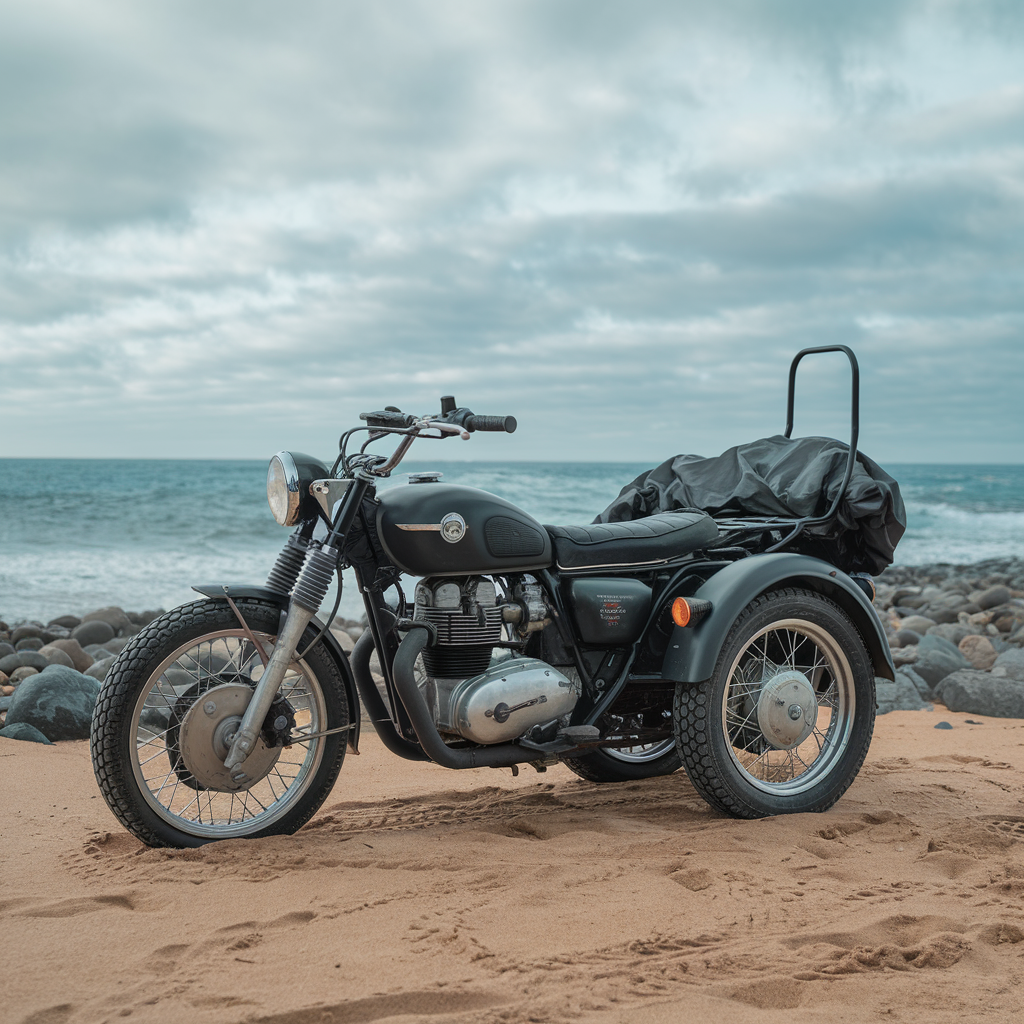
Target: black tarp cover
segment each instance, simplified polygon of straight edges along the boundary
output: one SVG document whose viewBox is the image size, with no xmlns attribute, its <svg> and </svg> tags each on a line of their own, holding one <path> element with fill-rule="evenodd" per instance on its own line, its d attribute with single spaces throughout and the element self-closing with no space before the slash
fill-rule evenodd
<svg viewBox="0 0 1024 1024">
<path fill-rule="evenodd" d="M 617 498 L 594 522 L 617 522 L 642 518 L 655 513 L 683 509 L 700 509 L 715 517 L 746 516 L 817 517 L 826 513 L 841 485 L 850 449 L 844 442 L 824 437 L 787 438 L 778 435 L 729 449 L 717 458 L 705 458 L 695 455 L 679 455 L 640 475 L 622 490 Z M 906 513 L 897 482 L 859 451 L 852 477 L 834 518 L 826 523 L 808 527 L 789 547 L 825 559 L 846 572 L 866 572 L 876 575 L 892 562 L 894 550 L 906 527 Z"/>
</svg>

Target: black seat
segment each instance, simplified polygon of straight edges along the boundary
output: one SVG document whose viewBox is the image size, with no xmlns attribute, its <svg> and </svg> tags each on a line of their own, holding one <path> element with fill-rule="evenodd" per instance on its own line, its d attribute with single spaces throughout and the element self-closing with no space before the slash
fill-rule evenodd
<svg viewBox="0 0 1024 1024">
<path fill-rule="evenodd" d="M 599 523 L 577 526 L 545 526 L 553 542 L 558 567 L 564 569 L 598 568 L 659 563 L 704 547 L 718 538 L 719 530 L 714 520 L 705 513 L 693 511 L 677 511 L 657 514 L 636 520 L 612 523 Z"/>
</svg>

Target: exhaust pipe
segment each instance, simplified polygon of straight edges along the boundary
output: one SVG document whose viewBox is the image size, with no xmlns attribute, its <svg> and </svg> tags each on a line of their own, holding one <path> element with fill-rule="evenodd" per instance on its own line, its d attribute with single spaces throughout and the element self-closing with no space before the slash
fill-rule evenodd
<svg viewBox="0 0 1024 1024">
<path fill-rule="evenodd" d="M 414 678 L 414 664 L 418 655 L 428 645 L 429 635 L 424 627 L 415 627 L 409 631 L 396 652 L 393 667 L 394 681 L 421 746 L 431 760 L 447 768 L 456 769 L 483 767 L 507 767 L 535 760 L 539 755 L 515 744 L 509 743 L 469 750 L 452 748 L 445 744 L 437 730 L 430 712 Z"/>
<path fill-rule="evenodd" d="M 371 631 L 367 627 L 358 639 L 349 657 L 349 661 L 360 697 L 375 731 L 387 748 L 396 755 L 412 761 L 429 761 L 430 759 L 420 746 L 407 740 L 399 734 L 374 682 L 369 666 L 370 658 L 374 650 L 374 643 Z"/>
</svg>

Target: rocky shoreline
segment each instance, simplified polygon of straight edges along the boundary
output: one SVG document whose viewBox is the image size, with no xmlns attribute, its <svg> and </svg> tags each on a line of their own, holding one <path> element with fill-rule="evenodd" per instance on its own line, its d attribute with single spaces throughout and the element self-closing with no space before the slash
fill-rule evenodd
<svg viewBox="0 0 1024 1024">
<path fill-rule="evenodd" d="M 81 616 L 63 615 L 44 623 L 33 620 L 10 625 L 0 619 L 0 737 L 45 743 L 88 738 L 92 712 L 102 682 L 120 651 L 143 627 L 163 613 L 163 609 L 133 612 L 112 605 Z M 344 649 L 350 650 L 364 627 L 358 622 L 336 618 L 330 627 Z"/>
<path fill-rule="evenodd" d="M 896 682 L 877 679 L 878 713 L 944 705 L 951 711 L 1006 718 L 1024 718 L 1024 558 L 1010 558 L 960 565 L 942 564 L 888 567 L 877 579 L 874 604 L 887 637 L 896 669 Z M 92 709 L 102 681 L 121 648 L 163 610 L 132 612 L 113 605 L 81 616 L 61 615 L 47 622 L 0 623 L 0 736 L 46 743 L 87 737 Z M 336 618 L 331 629 L 347 650 L 363 630 L 361 623 Z"/>
<path fill-rule="evenodd" d="M 897 675 L 896 682 L 878 681 L 878 712 L 921 709 L 937 703 L 952 711 L 1006 718 L 1024 718 L 1024 558 L 990 560 L 966 565 L 935 564 L 915 567 L 897 566 L 886 569 L 877 579 L 875 605 L 888 638 Z"/>
</svg>

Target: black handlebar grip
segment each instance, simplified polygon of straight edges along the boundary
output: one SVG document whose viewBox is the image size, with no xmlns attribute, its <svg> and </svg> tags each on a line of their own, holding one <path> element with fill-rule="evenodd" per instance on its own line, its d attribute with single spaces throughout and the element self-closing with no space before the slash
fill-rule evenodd
<svg viewBox="0 0 1024 1024">
<path fill-rule="evenodd" d="M 469 415 L 465 421 L 465 429 L 471 432 L 477 431 L 514 432 L 517 428 L 517 419 L 513 416 L 503 416 Z"/>
<path fill-rule="evenodd" d="M 401 412 L 396 410 L 381 410 L 373 412 L 361 413 L 359 418 L 363 420 L 371 427 L 396 427 L 401 428 L 410 426 L 417 420 L 415 415 Z"/>
</svg>

